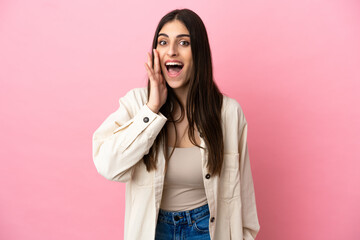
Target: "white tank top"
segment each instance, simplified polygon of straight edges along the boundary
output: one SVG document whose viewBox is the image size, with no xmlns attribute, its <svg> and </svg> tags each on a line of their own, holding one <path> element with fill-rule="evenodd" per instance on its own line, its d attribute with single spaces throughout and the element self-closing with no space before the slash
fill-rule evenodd
<svg viewBox="0 0 360 240">
<path fill-rule="evenodd" d="M 164 210 L 173 211 L 182 211 L 191 210 L 206 204 L 207 200 L 204 187 L 202 168 L 201 155 L 199 147 L 193 146 L 195 147 L 181 148 L 175 148 L 174 152 L 169 161 L 167 171 L 165 177 L 163 193 L 160 208 Z M 172 147 L 169 147 L 169 152 L 172 152 Z"/>
</svg>

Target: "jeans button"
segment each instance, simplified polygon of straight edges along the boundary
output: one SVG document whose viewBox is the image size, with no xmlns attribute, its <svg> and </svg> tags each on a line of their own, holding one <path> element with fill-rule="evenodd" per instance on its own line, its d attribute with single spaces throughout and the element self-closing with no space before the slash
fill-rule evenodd
<svg viewBox="0 0 360 240">
<path fill-rule="evenodd" d="M 177 216 L 175 216 L 174 219 L 176 221 L 178 221 L 180 218 Z"/>
</svg>

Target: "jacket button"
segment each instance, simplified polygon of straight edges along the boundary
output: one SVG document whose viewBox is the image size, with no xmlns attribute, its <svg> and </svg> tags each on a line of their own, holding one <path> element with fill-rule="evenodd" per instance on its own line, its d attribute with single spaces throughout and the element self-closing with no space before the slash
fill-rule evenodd
<svg viewBox="0 0 360 240">
<path fill-rule="evenodd" d="M 215 221 L 215 217 L 212 217 L 210 221 L 213 222 Z"/>
<path fill-rule="evenodd" d="M 144 117 L 143 120 L 145 123 L 149 122 L 149 118 L 148 117 Z"/>
<path fill-rule="evenodd" d="M 205 178 L 206 176 L 206 179 L 210 179 L 210 174 L 206 174 Z"/>
</svg>

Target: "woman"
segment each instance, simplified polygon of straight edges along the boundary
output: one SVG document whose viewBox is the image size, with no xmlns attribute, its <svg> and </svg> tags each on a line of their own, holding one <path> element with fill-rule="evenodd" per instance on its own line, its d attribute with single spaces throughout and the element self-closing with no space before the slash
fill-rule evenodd
<svg viewBox="0 0 360 240">
<path fill-rule="evenodd" d="M 115 181 L 126 182 L 125 239 L 131 240 L 138 239 L 214 239 L 218 240 L 235 239 L 255 239 L 260 227 L 258 222 L 253 183 L 247 148 L 247 124 L 240 106 L 235 100 L 221 94 L 213 79 L 211 56 L 207 34 L 204 24 L 197 14 L 187 9 L 173 11 L 164 16 L 159 23 L 154 36 L 152 57 L 148 53 L 148 61 L 145 66 L 149 79 L 147 88 L 137 88 L 130 91 L 119 100 L 120 105 L 117 111 L 111 114 L 93 134 L 93 154 L 94 162 L 99 173 L 108 179 Z"/>
</svg>

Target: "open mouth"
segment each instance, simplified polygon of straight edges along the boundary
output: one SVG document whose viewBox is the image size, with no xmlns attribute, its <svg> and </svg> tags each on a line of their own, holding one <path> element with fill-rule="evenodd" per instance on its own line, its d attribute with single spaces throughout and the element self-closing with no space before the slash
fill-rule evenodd
<svg viewBox="0 0 360 240">
<path fill-rule="evenodd" d="M 180 62 L 167 62 L 165 65 L 169 74 L 172 75 L 177 75 L 182 69 L 184 65 Z"/>
</svg>

